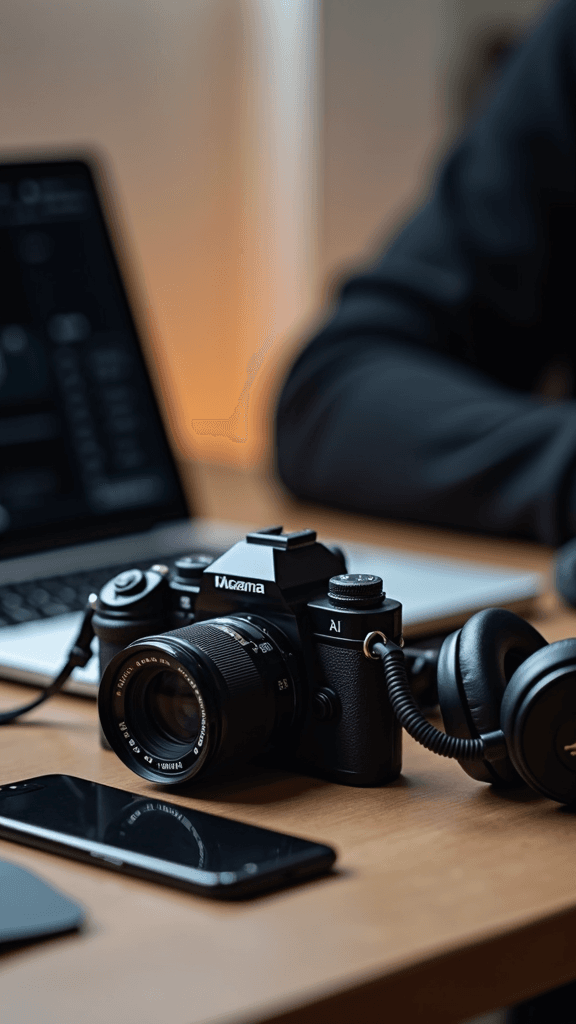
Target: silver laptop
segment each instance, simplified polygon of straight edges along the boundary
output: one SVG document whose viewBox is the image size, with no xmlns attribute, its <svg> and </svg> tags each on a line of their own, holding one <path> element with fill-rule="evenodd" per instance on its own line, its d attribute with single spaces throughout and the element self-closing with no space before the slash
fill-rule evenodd
<svg viewBox="0 0 576 1024">
<path fill-rule="evenodd" d="M 85 159 L 0 164 L 0 265 L 3 285 L 0 300 L 0 677 L 45 686 L 60 669 L 78 629 L 87 597 L 123 568 L 172 561 L 193 550 L 217 555 L 242 536 L 242 526 L 195 519 L 172 456 L 104 214 L 102 174 Z M 450 560 L 416 558 L 393 551 L 345 545 L 349 571 L 371 571 L 383 576 L 388 594 L 404 602 L 406 633 L 426 635 L 461 623 L 472 611 L 493 603 L 525 610 L 543 584 L 538 575 L 493 569 Z M 84 669 L 76 669 L 66 688 L 96 696 L 99 666 L 95 655 Z"/>
</svg>

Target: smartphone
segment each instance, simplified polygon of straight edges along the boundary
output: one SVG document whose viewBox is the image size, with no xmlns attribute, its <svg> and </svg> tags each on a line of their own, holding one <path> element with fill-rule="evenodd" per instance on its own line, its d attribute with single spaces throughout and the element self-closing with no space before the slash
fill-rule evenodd
<svg viewBox="0 0 576 1024">
<path fill-rule="evenodd" d="M 250 896 L 328 871 L 336 859 L 335 851 L 329 847 L 296 837 L 195 810 L 160 799 L 145 797 L 72 776 L 53 774 L 0 786 L 0 837 L 149 880 L 166 884 L 208 896 L 227 899 Z"/>
</svg>

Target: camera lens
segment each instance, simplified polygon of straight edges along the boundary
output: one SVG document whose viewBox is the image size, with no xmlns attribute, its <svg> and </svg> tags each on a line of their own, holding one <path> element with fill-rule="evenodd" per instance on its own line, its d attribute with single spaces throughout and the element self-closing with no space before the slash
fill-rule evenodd
<svg viewBox="0 0 576 1024">
<path fill-rule="evenodd" d="M 149 718 L 169 741 L 195 743 L 199 735 L 201 714 L 198 700 L 191 689 L 175 672 L 161 671 L 153 676 L 148 684 L 146 696 L 148 705 L 147 712 Z"/>
<path fill-rule="evenodd" d="M 99 690 L 99 709 L 102 728 L 111 747 L 127 766 L 142 777 L 165 784 L 180 783 L 228 762 L 246 760 L 263 751 L 272 740 L 277 741 L 288 729 L 294 718 L 296 689 L 292 656 L 285 636 L 271 624 L 254 616 L 235 615 L 197 623 L 135 642 L 115 656 L 105 670 Z"/>
</svg>

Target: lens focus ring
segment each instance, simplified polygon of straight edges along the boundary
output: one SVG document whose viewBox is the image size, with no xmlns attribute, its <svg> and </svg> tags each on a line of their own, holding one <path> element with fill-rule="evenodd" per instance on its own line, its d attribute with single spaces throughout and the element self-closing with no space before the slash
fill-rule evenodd
<svg viewBox="0 0 576 1024">
<path fill-rule="evenodd" d="M 169 636 L 182 639 L 196 646 L 209 656 L 227 682 L 229 690 L 233 692 L 256 688 L 260 689 L 260 677 L 252 660 L 241 645 L 236 645 L 232 648 L 226 645 L 222 631 L 210 623 L 196 623 L 170 631 Z"/>
</svg>

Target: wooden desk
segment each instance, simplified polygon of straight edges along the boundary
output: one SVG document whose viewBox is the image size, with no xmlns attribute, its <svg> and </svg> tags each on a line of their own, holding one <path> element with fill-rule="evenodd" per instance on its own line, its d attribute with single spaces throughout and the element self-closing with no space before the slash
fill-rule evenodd
<svg viewBox="0 0 576 1024">
<path fill-rule="evenodd" d="M 575 816 L 550 801 L 524 792 L 502 796 L 471 780 L 455 763 L 435 757 L 405 737 L 403 775 L 394 785 L 373 790 L 351 789 L 289 774 L 253 771 L 223 787 L 199 786 L 179 803 L 328 842 L 340 851 L 335 875 L 242 904 L 220 904 L 0 841 L 0 856 L 31 868 L 84 904 L 90 914 L 85 932 L 0 955 L 0 1020 L 5 1024 L 35 1021 L 44 1024 L 195 1024 L 199 1022 L 302 1024 L 375 1024 L 392 1021 L 452 1024 L 479 1013 L 523 999 L 576 977 L 573 936 L 576 930 Z M 318 527 L 321 532 L 539 569 L 547 567 L 551 553 L 536 546 L 460 536 L 299 508 L 266 483 L 213 470 L 200 487 L 202 511 L 212 514 L 233 500 L 238 520 Z M 60 696 L 0 733 L 0 783 L 42 773 L 66 772 L 145 794 L 158 793 L 99 746 L 95 705 L 79 697 Z M 535 623 L 550 640 L 576 632 L 576 616 L 561 611 L 548 596 Z M 21 701 L 22 688 L 1 686 L 0 705 Z"/>
</svg>

